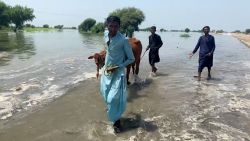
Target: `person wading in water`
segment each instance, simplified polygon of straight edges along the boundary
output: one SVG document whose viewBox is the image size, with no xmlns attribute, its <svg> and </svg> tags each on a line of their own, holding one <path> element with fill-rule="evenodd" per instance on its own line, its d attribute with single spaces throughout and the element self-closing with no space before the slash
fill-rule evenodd
<svg viewBox="0 0 250 141">
<path fill-rule="evenodd" d="M 125 67 L 135 61 L 134 54 L 133 56 L 132 48 L 129 43 L 127 39 L 119 32 L 120 24 L 120 18 L 116 16 L 109 16 L 106 20 L 106 25 L 108 29 L 108 34 L 106 42 L 108 46 L 105 50 L 106 50 L 105 62 L 103 75 L 101 75 L 101 80 L 100 89 L 101 95 L 102 95 L 107 106 L 107 111 L 108 119 L 113 123 L 114 131 L 118 134 L 121 130 L 121 126 L 120 119 L 126 108 L 127 96 L 127 86 L 125 74 Z"/>
<path fill-rule="evenodd" d="M 160 36 L 155 33 L 156 31 L 156 27 L 154 26 L 152 26 L 150 30 L 151 31 L 151 35 L 149 37 L 149 45 L 147 46 L 146 51 L 150 49 L 149 54 L 149 65 L 150 63 L 152 70 L 150 70 L 154 73 L 156 73 L 157 69 L 155 66 L 155 62 L 156 63 L 160 62 L 159 52 L 159 48 L 163 45 L 163 43 Z"/>
<path fill-rule="evenodd" d="M 205 26 L 204 28 L 203 26 L 203 31 L 205 35 L 201 36 L 199 39 L 197 44 L 192 53 L 190 53 L 190 60 L 192 57 L 200 47 L 199 54 L 199 59 L 198 76 L 198 81 L 202 80 L 201 79 L 201 73 L 204 68 L 207 67 L 208 71 L 208 75 L 207 80 L 210 80 L 211 78 L 211 68 L 213 65 L 213 56 L 215 49 L 215 40 L 213 36 L 209 34 L 210 30 L 210 28 L 209 26 Z"/>
</svg>

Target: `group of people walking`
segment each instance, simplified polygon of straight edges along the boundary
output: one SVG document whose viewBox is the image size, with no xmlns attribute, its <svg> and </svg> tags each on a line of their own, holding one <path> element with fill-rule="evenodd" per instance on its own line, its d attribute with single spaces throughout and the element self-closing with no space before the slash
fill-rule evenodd
<svg viewBox="0 0 250 141">
<path fill-rule="evenodd" d="M 107 106 L 107 112 L 108 118 L 113 124 L 114 131 L 117 133 L 121 132 L 121 123 L 120 119 L 126 108 L 127 86 L 125 76 L 125 67 L 130 64 L 134 62 L 135 59 L 133 54 L 132 49 L 128 41 L 119 31 L 120 26 L 121 22 L 119 17 L 115 16 L 109 16 L 106 20 L 106 25 L 109 33 L 105 35 L 105 42 L 107 43 L 106 52 L 105 63 L 104 67 L 109 67 L 108 69 L 104 69 L 104 71 L 109 71 L 108 75 L 102 75 L 101 78 L 100 91 Z M 206 25 L 203 29 L 204 35 L 200 37 L 196 46 L 193 51 L 190 55 L 190 59 L 200 47 L 199 56 L 198 79 L 200 82 L 202 70 L 206 67 L 208 68 L 208 79 L 211 79 L 211 74 L 210 72 L 213 65 L 213 55 L 215 48 L 215 41 L 213 36 L 209 35 L 210 27 Z M 149 44 L 146 49 L 146 51 L 149 50 L 149 63 L 151 66 L 151 70 L 154 74 L 158 70 L 154 64 L 160 62 L 159 51 L 163 44 L 161 37 L 156 33 L 156 27 L 152 26 L 150 30 L 151 34 L 149 37 Z"/>
</svg>

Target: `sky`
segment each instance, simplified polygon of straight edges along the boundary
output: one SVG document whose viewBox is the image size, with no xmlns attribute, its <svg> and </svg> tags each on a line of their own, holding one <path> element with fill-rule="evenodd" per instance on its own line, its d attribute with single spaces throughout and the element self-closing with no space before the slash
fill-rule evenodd
<svg viewBox="0 0 250 141">
<path fill-rule="evenodd" d="M 37 17 L 31 23 L 37 26 L 41 26 L 48 23 L 51 26 L 62 24 L 66 27 L 76 27 L 87 18 L 92 18 L 99 22 L 103 22 L 108 15 L 115 10 L 127 7 L 134 7 L 142 10 L 145 15 L 145 21 L 138 27 L 145 28 L 154 25 L 158 28 L 163 28 L 168 30 L 175 29 L 182 29 L 189 28 L 192 30 L 200 30 L 203 26 L 208 25 L 215 30 L 223 29 L 225 31 L 233 31 L 238 30 L 245 31 L 245 29 L 250 28 L 250 0 L 1 0 L 10 6 L 19 5 L 26 6 L 34 9 L 34 15 Z"/>
</svg>

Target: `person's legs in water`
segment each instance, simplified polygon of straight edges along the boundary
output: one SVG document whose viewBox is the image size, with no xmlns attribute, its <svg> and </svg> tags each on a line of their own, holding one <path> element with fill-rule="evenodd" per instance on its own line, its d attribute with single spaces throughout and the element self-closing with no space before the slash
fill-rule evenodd
<svg viewBox="0 0 250 141">
<path fill-rule="evenodd" d="M 201 82 L 201 73 L 203 69 L 203 67 L 201 66 L 199 66 L 198 71 L 198 78 L 197 76 L 199 82 L 200 80 Z"/>
<path fill-rule="evenodd" d="M 208 75 L 207 80 L 210 80 L 211 78 L 211 67 L 207 67 L 208 69 Z"/>
<path fill-rule="evenodd" d="M 154 63 L 151 63 L 151 71 L 155 73 L 157 70 L 157 68 L 156 68 Z"/>
<path fill-rule="evenodd" d="M 116 121 L 113 125 L 113 126 L 115 133 L 120 133 L 121 131 L 121 123 L 120 119 Z"/>
<path fill-rule="evenodd" d="M 201 82 L 201 72 L 198 72 L 198 78 L 197 76 L 199 82 L 200 80 Z"/>
</svg>

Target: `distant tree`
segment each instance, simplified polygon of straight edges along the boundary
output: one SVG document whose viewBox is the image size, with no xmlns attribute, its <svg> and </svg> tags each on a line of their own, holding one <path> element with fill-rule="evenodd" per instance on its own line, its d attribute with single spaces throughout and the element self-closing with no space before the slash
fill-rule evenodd
<svg viewBox="0 0 250 141">
<path fill-rule="evenodd" d="M 139 27 L 138 27 L 145 19 L 144 13 L 139 9 L 132 7 L 127 7 L 129 8 L 118 9 L 108 15 L 111 16 L 116 16 L 120 17 L 121 21 L 121 27 L 120 29 L 121 33 L 128 35 L 131 38 L 134 32 L 135 31 L 139 31 Z"/>
<path fill-rule="evenodd" d="M 49 28 L 49 26 L 50 25 L 47 24 L 43 25 L 43 28 Z"/>
<path fill-rule="evenodd" d="M 75 27 L 71 27 L 71 29 L 78 29 Z"/>
<path fill-rule="evenodd" d="M 241 33 L 241 31 L 240 30 L 237 30 L 233 31 L 233 33 Z"/>
<path fill-rule="evenodd" d="M 188 29 L 187 27 L 184 31 L 187 33 L 191 32 L 190 31 L 189 27 Z"/>
<path fill-rule="evenodd" d="M 246 29 L 245 32 L 247 34 L 249 34 L 250 33 L 250 29 Z"/>
<path fill-rule="evenodd" d="M 25 27 L 29 27 L 28 28 L 32 26 L 31 24 L 25 24 Z"/>
<path fill-rule="evenodd" d="M 162 29 L 161 27 L 160 32 L 166 32 L 167 30 L 163 28 Z"/>
<path fill-rule="evenodd" d="M 103 33 L 105 29 L 105 27 L 104 23 L 99 23 L 97 24 L 91 28 L 91 32 L 94 33 Z"/>
<path fill-rule="evenodd" d="M 53 27 L 57 29 L 62 29 L 63 27 L 63 25 L 57 25 Z"/>
<path fill-rule="evenodd" d="M 139 31 L 150 31 L 151 27 L 146 27 L 148 28 L 139 29 Z"/>
<path fill-rule="evenodd" d="M 8 17 L 8 12 L 10 7 L 5 4 L 4 2 L 0 1 L 0 29 L 2 25 L 3 26 L 8 26 L 8 25 L 10 22 L 9 15 Z"/>
<path fill-rule="evenodd" d="M 88 18 L 84 20 L 79 26 L 79 30 L 87 32 L 91 30 L 91 28 L 95 25 L 96 21 L 97 20 L 90 18 Z"/>
<path fill-rule="evenodd" d="M 14 32 L 15 31 L 18 29 L 21 29 L 22 28 L 24 23 L 27 21 L 32 21 L 35 17 L 33 13 L 33 9 L 17 5 L 15 6 L 10 8 L 9 13 L 8 11 L 9 17 L 10 19 L 13 24 L 15 24 Z"/>
<path fill-rule="evenodd" d="M 224 31 L 222 30 L 217 30 L 216 33 L 224 33 Z"/>
</svg>

